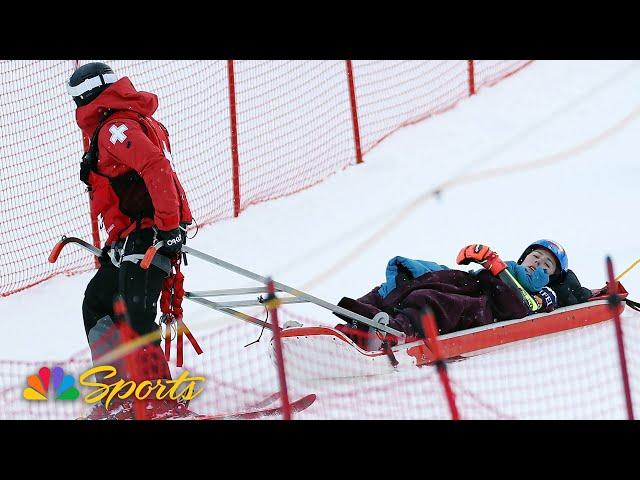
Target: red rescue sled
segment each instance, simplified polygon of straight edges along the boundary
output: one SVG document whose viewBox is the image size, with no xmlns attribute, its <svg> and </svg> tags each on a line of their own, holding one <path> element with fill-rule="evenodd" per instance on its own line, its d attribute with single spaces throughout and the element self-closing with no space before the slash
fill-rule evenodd
<svg viewBox="0 0 640 480">
<path fill-rule="evenodd" d="M 277 297 L 277 304 L 311 303 L 368 326 L 379 333 L 395 336 L 399 343 L 386 352 L 379 350 L 363 350 L 343 333 L 329 327 L 299 327 L 285 328 L 280 331 L 284 349 L 287 374 L 304 378 L 330 378 L 374 375 L 393 372 L 399 367 L 428 365 L 435 360 L 429 340 L 417 339 L 407 339 L 405 334 L 388 326 L 388 314 L 380 313 L 371 319 L 279 282 L 272 281 L 276 292 L 290 295 Z M 602 295 L 591 298 L 588 302 L 558 309 L 550 313 L 533 315 L 517 320 L 503 321 L 484 326 L 438 336 L 442 358 L 451 361 L 480 354 L 500 347 L 504 345 L 591 325 L 612 319 L 624 310 L 628 293 L 619 282 L 617 294 L 623 301 L 610 306 L 608 295 Z M 237 310 L 235 308 L 262 305 L 269 300 L 269 296 L 242 300 L 210 301 L 206 297 L 221 297 L 267 293 L 268 278 L 197 250 L 184 245 L 182 251 L 217 266 L 224 268 L 261 283 L 262 287 L 256 287 L 186 292 L 184 298 L 261 327 L 273 330 L 274 325 Z M 66 244 L 75 243 L 97 256 L 101 255 L 100 249 L 78 238 L 63 236 L 50 255 L 49 261 L 54 263 Z M 144 269 L 149 266 L 157 249 L 163 245 L 159 243 L 149 248 L 141 263 Z M 637 304 L 629 302 L 630 307 L 638 308 Z M 610 269 L 610 282 L 614 275 Z"/>
<path fill-rule="evenodd" d="M 419 366 L 431 364 L 435 359 L 428 341 L 416 340 L 394 346 L 391 350 L 397 366 L 393 366 L 388 354 L 382 351 L 367 351 L 358 346 L 342 332 L 326 327 L 293 327 L 282 330 L 281 335 L 286 361 L 287 374 L 309 378 L 329 378 L 374 375 L 388 373 L 408 365 Z M 625 307 L 624 300 L 612 308 L 606 295 L 601 295 L 581 304 L 557 309 L 550 313 L 536 314 L 520 319 L 501 322 L 438 336 L 443 359 L 453 361 L 491 351 L 507 344 L 587 326 L 609 320 L 622 313 Z M 625 299 L 629 292 L 619 283 L 619 298 Z M 311 355 L 316 361 L 295 362 L 295 358 L 309 359 Z"/>
</svg>

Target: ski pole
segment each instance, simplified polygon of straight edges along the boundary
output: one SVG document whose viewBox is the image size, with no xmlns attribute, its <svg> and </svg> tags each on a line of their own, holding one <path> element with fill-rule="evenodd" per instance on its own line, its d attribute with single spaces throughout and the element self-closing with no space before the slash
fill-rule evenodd
<svg viewBox="0 0 640 480">
<path fill-rule="evenodd" d="M 639 263 L 640 263 L 640 258 L 634 262 L 626 269 L 615 278 L 616 283 L 618 281 L 627 273 L 632 269 Z"/>
<path fill-rule="evenodd" d="M 537 311 L 540 307 L 537 303 L 535 299 L 526 291 L 507 269 L 505 269 L 499 273 L 498 277 L 506 284 L 516 291 L 521 297 L 521 298 L 531 311 L 533 312 Z"/>
</svg>

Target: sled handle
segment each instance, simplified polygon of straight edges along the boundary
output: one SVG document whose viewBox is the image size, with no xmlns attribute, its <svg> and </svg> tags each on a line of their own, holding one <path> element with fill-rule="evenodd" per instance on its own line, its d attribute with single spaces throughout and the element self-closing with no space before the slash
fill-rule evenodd
<svg viewBox="0 0 640 480">
<path fill-rule="evenodd" d="M 150 246 L 145 253 L 143 258 L 140 263 L 140 267 L 145 270 L 149 268 L 156 254 L 158 249 L 160 249 L 164 244 L 163 240 L 159 242 Z"/>
<path fill-rule="evenodd" d="M 65 239 L 63 239 L 56 244 L 52 250 L 48 258 L 49 263 L 54 263 L 57 261 L 58 257 L 65 245 L 64 240 Z"/>
<path fill-rule="evenodd" d="M 57 260 L 63 248 L 69 243 L 74 243 L 87 250 L 95 256 L 100 257 L 102 253 L 101 249 L 79 238 L 75 237 L 68 237 L 63 235 L 60 241 L 55 245 L 50 254 L 48 260 L 51 263 L 55 263 Z"/>
</svg>

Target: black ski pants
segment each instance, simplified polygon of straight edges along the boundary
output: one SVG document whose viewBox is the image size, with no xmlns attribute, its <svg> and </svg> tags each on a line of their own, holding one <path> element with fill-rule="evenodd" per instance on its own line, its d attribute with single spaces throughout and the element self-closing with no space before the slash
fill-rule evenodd
<svg viewBox="0 0 640 480">
<path fill-rule="evenodd" d="M 89 334 L 99 321 L 107 316 L 114 320 L 113 306 L 114 296 L 119 293 L 123 295 L 128 311 L 129 319 L 132 327 L 140 336 L 161 328 L 155 322 L 158 301 L 162 288 L 163 281 L 167 274 L 155 265 L 151 265 L 149 269 L 143 270 L 138 263 L 123 261 L 118 268 L 114 265 L 109 257 L 103 254 L 100 260 L 100 267 L 86 288 L 82 309 L 85 331 L 90 344 L 92 343 Z M 153 241 L 153 229 L 143 229 L 130 234 L 126 243 L 123 256 L 133 254 L 144 254 Z M 159 345 L 160 339 L 152 343 Z"/>
</svg>

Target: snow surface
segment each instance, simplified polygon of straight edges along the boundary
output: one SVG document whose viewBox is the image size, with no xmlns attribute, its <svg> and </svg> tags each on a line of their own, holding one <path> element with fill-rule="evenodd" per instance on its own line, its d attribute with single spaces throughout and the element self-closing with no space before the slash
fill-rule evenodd
<svg viewBox="0 0 640 480">
<path fill-rule="evenodd" d="M 188 245 L 334 303 L 343 296 L 358 297 L 384 281 L 385 262 L 397 255 L 434 261 L 454 267 L 458 249 L 470 243 L 487 243 L 506 260 L 516 260 L 530 242 L 546 237 L 560 242 L 568 252 L 569 264 L 586 287 L 595 288 L 605 285 L 605 257 L 610 254 L 618 273 L 640 257 L 639 230 L 635 220 L 640 129 L 640 61 L 537 61 L 515 75 L 458 104 L 454 109 L 398 131 L 365 156 L 364 164 L 345 169 L 316 186 L 292 196 L 250 207 L 240 216 L 202 229 Z M 480 389 L 473 381 L 490 383 L 509 372 L 528 385 L 495 386 L 496 397 L 508 387 L 511 402 L 492 399 L 504 418 L 624 418 L 624 402 L 617 383 L 617 362 L 613 324 L 608 323 L 490 353 L 449 366 L 453 382 L 469 392 Z M 8 327 L 0 352 L 0 360 L 63 360 L 87 348 L 81 313 L 82 295 L 92 273 L 59 277 L 0 300 L 0 313 Z M 594 384 L 579 391 L 569 389 L 575 378 L 550 377 L 549 368 L 524 371 L 544 364 L 550 350 L 567 357 L 559 360 L 564 365 L 589 361 L 581 354 L 594 347 L 610 366 L 577 371 L 592 375 Z M 187 291 L 252 286 L 256 283 L 193 258 L 185 270 Z M 185 300 L 185 319 L 197 338 L 239 321 Z M 308 320 L 307 324 L 334 326 L 337 318 L 323 310 L 307 305 L 286 307 Z M 623 316 L 625 331 L 637 344 L 640 315 L 627 308 Z M 621 280 L 634 299 L 640 290 L 640 266 Z M 327 418 L 314 405 L 299 418 Z M 570 399 L 591 394 L 582 410 Z M 446 404 L 439 405 L 433 416 L 447 418 Z M 378 410 L 374 418 L 392 418 L 392 413 Z M 630 359 L 632 379 L 640 366 Z M 360 411 L 355 418 L 371 418 L 372 412 Z M 476 414 L 481 418 L 494 417 L 485 412 Z M 607 384 L 607 390 L 598 390 L 598 384 Z M 553 393 L 544 389 L 555 382 Z M 640 383 L 633 392 L 640 398 Z M 605 341 L 613 348 L 600 348 Z M 606 369 L 605 381 L 598 376 Z"/>
</svg>

